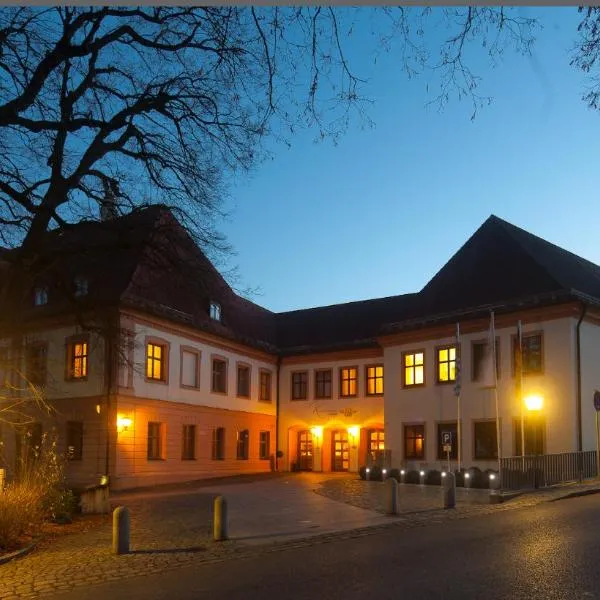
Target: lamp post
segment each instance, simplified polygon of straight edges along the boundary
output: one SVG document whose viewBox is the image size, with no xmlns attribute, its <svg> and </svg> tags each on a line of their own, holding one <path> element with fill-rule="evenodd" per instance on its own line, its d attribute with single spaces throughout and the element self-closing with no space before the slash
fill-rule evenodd
<svg viewBox="0 0 600 600">
<path fill-rule="evenodd" d="M 541 412 L 543 408 L 543 398 L 538 395 L 531 395 L 525 398 L 525 405 L 532 419 L 533 425 L 533 443 L 534 465 L 534 487 L 538 489 L 537 468 L 538 457 L 537 444 L 537 417 Z M 525 454 L 524 450 L 522 454 Z"/>
</svg>

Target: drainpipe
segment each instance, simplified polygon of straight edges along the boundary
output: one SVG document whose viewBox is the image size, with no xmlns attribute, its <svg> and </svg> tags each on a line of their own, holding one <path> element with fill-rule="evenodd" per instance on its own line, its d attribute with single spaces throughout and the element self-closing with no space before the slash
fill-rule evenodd
<svg viewBox="0 0 600 600">
<path fill-rule="evenodd" d="M 279 355 L 277 359 L 276 380 L 276 441 L 275 464 L 275 471 L 278 472 L 278 463 L 279 459 L 278 455 L 279 451 L 279 421 L 280 399 L 280 376 L 281 358 Z"/>
<path fill-rule="evenodd" d="M 114 354 L 115 338 L 117 332 L 113 320 L 110 316 L 107 320 L 107 327 L 104 338 L 105 342 L 105 381 L 106 403 L 106 431 L 105 464 L 104 474 L 110 481 L 110 456 L 111 434 L 111 429 L 114 425 L 111 418 L 111 402 L 114 385 L 114 370 L 115 358 Z"/>
<path fill-rule="evenodd" d="M 576 398 L 577 431 L 577 446 L 578 452 L 582 452 L 582 395 L 581 372 L 581 338 L 580 327 L 587 310 L 587 305 L 583 302 L 579 319 L 576 326 Z"/>
</svg>

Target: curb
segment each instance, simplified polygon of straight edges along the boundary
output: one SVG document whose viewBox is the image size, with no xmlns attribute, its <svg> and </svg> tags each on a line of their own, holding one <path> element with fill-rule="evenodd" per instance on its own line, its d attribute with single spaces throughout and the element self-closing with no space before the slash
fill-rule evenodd
<svg viewBox="0 0 600 600">
<path fill-rule="evenodd" d="M 28 554 L 34 549 L 42 538 L 37 538 L 28 545 L 20 549 L 4 555 L 0 556 L 0 565 L 7 563 L 13 560 L 24 556 Z"/>
<path fill-rule="evenodd" d="M 591 495 L 594 495 L 600 493 L 600 488 L 594 488 L 596 489 L 582 490 L 576 491 L 568 493 L 563 496 L 549 500 L 548 502 L 554 502 L 566 499 Z"/>
</svg>

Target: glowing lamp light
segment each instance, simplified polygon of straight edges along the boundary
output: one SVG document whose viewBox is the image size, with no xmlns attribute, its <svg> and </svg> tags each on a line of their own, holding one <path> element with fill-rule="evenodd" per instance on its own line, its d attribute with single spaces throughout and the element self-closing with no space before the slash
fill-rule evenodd
<svg viewBox="0 0 600 600">
<path fill-rule="evenodd" d="M 321 438 L 323 433 L 323 427 L 319 426 L 316 426 L 311 428 L 311 432 L 313 436 L 317 438 Z"/>
<path fill-rule="evenodd" d="M 420 471 L 420 476 L 424 476 L 425 475 L 425 471 L 421 470 L 423 471 Z"/>
<path fill-rule="evenodd" d="M 132 419 L 128 417 L 122 416 L 121 415 L 117 417 L 117 431 L 120 433 L 124 431 L 126 431 L 131 427 L 132 423 Z"/>
<path fill-rule="evenodd" d="M 543 398 L 538 395 L 531 395 L 526 397 L 524 401 L 526 407 L 528 411 L 538 411 L 542 410 L 543 406 Z"/>
<path fill-rule="evenodd" d="M 382 469 L 382 473 L 384 476 L 387 472 L 387 469 L 383 468 L 385 469 Z"/>
<path fill-rule="evenodd" d="M 469 479 L 470 478 L 470 474 L 469 473 L 465 473 L 464 476 L 465 479 Z"/>
<path fill-rule="evenodd" d="M 489 475 L 489 479 L 491 480 L 495 480 L 496 476 L 494 473 L 490 473 Z"/>
<path fill-rule="evenodd" d="M 370 473 L 370 468 L 366 468 L 366 473 Z"/>
<path fill-rule="evenodd" d="M 359 427 L 357 426 L 350 426 L 352 427 L 348 427 L 347 432 L 348 430 L 348 434 L 354 438 L 357 438 L 359 434 Z"/>
<path fill-rule="evenodd" d="M 405 475 L 405 473 L 406 473 L 404 469 L 403 468 L 400 472 L 401 475 Z"/>
<path fill-rule="evenodd" d="M 447 476 L 447 474 L 444 470 L 441 474 L 442 479 L 443 478 Z"/>
</svg>

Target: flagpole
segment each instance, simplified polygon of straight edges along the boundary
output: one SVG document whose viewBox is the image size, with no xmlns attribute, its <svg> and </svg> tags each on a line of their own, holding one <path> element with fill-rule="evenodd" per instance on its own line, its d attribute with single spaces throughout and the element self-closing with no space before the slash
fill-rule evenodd
<svg viewBox="0 0 600 600">
<path fill-rule="evenodd" d="M 521 448 L 523 471 L 525 471 L 525 443 L 524 420 L 524 410 L 522 394 L 522 325 L 520 320 L 518 321 L 517 344 L 517 355 L 518 357 L 516 378 L 517 376 L 517 400 L 519 403 L 520 409 L 521 431 Z"/>
<path fill-rule="evenodd" d="M 501 477 L 501 462 L 502 456 L 501 433 L 499 414 L 499 405 L 498 398 L 496 361 L 497 361 L 496 351 L 495 328 L 495 322 L 494 311 L 491 311 L 491 341 L 493 378 L 494 386 L 495 407 L 496 417 L 497 448 L 498 470 L 499 477 Z"/>
<path fill-rule="evenodd" d="M 461 395 L 460 372 L 460 356 L 459 352 L 460 336 L 459 322 L 456 325 L 456 356 L 458 365 L 458 369 L 456 369 L 456 379 L 455 390 L 457 398 L 457 460 L 458 472 L 460 473 L 461 469 L 462 455 L 461 430 Z"/>
</svg>

